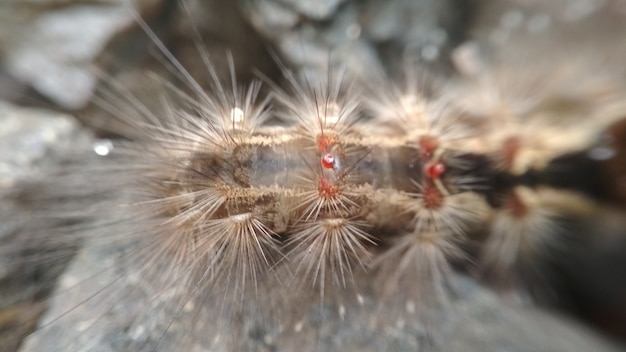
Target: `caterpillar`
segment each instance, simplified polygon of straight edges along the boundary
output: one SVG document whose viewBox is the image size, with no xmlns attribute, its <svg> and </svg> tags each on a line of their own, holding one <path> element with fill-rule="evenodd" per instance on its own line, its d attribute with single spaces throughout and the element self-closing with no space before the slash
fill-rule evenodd
<svg viewBox="0 0 626 352">
<path fill-rule="evenodd" d="M 26 228 L 23 243 L 27 263 L 45 265 L 83 246 L 89 250 L 81 253 L 93 267 L 80 278 L 66 276 L 57 294 L 65 297 L 43 323 L 26 350 L 141 350 L 294 350 L 306 346 L 313 350 L 341 349 L 349 346 L 375 350 L 443 349 L 454 331 L 446 330 L 444 322 L 456 313 L 454 267 L 469 265 L 469 271 L 496 271 L 496 283 L 508 286 L 544 278 L 532 277 L 535 264 L 543 275 L 542 254 L 558 256 L 571 222 L 587 223 L 599 215 L 599 203 L 619 213 L 622 199 L 610 187 L 588 179 L 564 181 L 566 173 L 589 174 L 580 164 L 619 179 L 623 110 L 619 88 L 609 92 L 585 117 L 558 120 L 560 105 L 555 108 L 550 100 L 526 103 L 528 88 L 502 96 L 510 82 L 479 69 L 431 96 L 410 87 L 419 79 L 408 74 L 408 89 L 364 90 L 348 77 L 329 75 L 324 79 L 300 80 L 285 69 L 286 88 L 270 82 L 270 96 L 262 96 L 260 82 L 238 87 L 232 66 L 230 82 L 224 83 L 208 62 L 210 88 L 207 93 L 192 84 L 192 95 L 174 89 L 168 92 L 186 104 L 178 109 L 167 99 L 156 114 L 131 97 L 126 101 L 141 117 L 122 117 L 131 127 L 130 140 L 114 141 L 103 154 L 81 159 L 41 185 L 46 191 L 29 190 L 31 201 L 39 204 L 38 221 L 59 221 L 58 229 Z M 75 316 L 70 325 L 81 333 L 65 337 L 54 329 Z M 368 335 L 383 331 L 413 338 L 368 339 Z M 63 197 L 71 199 L 67 209 L 49 209 Z M 349 326 L 342 341 L 334 340 L 343 325 Z M 537 96 L 561 99 L 548 89 Z M 5 256 L 16 248 L 13 243 L 0 250 Z M 529 290 L 550 288 L 530 285 Z M 567 132 L 567 138 L 550 138 Z"/>
</svg>

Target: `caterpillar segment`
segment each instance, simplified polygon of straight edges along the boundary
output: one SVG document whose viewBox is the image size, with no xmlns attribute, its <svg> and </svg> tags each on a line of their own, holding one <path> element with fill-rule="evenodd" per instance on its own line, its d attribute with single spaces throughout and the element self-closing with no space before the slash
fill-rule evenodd
<svg viewBox="0 0 626 352">
<path fill-rule="evenodd" d="M 465 230 L 483 216 L 477 207 L 467 207 L 468 203 L 479 200 L 479 196 L 471 192 L 472 187 L 455 185 L 461 174 L 471 174 L 472 169 L 458 160 L 472 159 L 441 147 L 438 140 L 429 134 L 416 138 L 411 134 L 387 143 L 374 143 L 355 132 L 343 135 L 343 126 L 336 126 L 341 120 L 331 120 L 328 116 L 315 115 L 316 121 L 325 121 L 316 135 L 298 133 L 304 128 L 297 125 L 285 128 L 256 126 L 249 133 L 237 127 L 247 125 L 237 108 L 225 109 L 224 121 L 230 118 L 235 124 L 221 123 L 221 133 L 205 128 L 207 138 L 221 137 L 226 142 L 218 147 L 186 151 L 188 160 L 163 161 L 167 163 L 180 163 L 179 173 L 151 184 L 156 187 L 154 203 L 166 204 L 168 223 L 175 223 L 185 230 L 186 248 L 194 248 L 191 257 L 206 257 L 205 263 L 214 277 L 232 278 L 227 272 L 247 273 L 236 286 L 244 287 L 243 281 L 253 283 L 284 260 L 298 262 L 294 277 L 313 283 L 333 277 L 333 283 L 345 286 L 347 274 L 353 266 L 367 268 L 380 242 L 386 247 L 386 233 L 409 233 L 420 241 L 438 236 L 462 240 Z M 408 229 L 398 225 L 389 214 L 392 209 L 403 216 L 413 217 L 413 228 Z M 204 133 L 195 131 L 187 140 L 193 140 Z M 211 124 L 208 120 L 191 121 L 195 124 Z M 176 136 L 184 135 L 187 130 L 183 129 Z"/>
<path fill-rule="evenodd" d="M 614 192 L 600 185 L 598 172 L 602 172 L 602 165 L 610 164 L 619 147 L 606 142 L 607 133 L 623 119 L 623 99 L 616 98 L 624 93 L 623 84 L 601 74 L 590 76 L 578 75 L 584 67 L 598 59 L 597 52 L 589 51 L 573 60 L 548 83 L 543 79 L 552 68 L 540 66 L 531 70 L 526 67 L 527 57 L 515 49 L 505 57 L 473 52 L 482 67 L 451 83 L 451 97 L 463 111 L 487 122 L 481 127 L 483 131 L 476 153 L 488 156 L 491 161 L 492 189 L 487 197 L 492 211 L 480 261 L 480 269 L 488 280 L 502 287 L 515 288 L 545 285 L 550 279 L 528 276 L 547 272 L 548 263 L 556 258 L 567 258 L 573 255 L 562 250 L 571 239 L 567 237 L 573 225 L 589 222 Z M 554 60 L 568 60 L 561 57 L 564 53 L 559 51 L 551 54 Z M 478 49 L 466 44 L 458 50 L 468 52 Z"/>
<path fill-rule="evenodd" d="M 405 109 L 402 116 L 387 115 L 384 130 L 374 108 L 365 110 L 356 100 L 344 99 L 335 88 L 319 93 L 306 92 L 272 112 L 264 100 L 255 103 L 255 89 L 239 91 L 246 99 L 227 99 L 207 109 L 180 112 L 172 119 L 145 129 L 145 141 L 116 148 L 128 170 L 120 172 L 134 191 L 124 208 L 124 219 L 140 224 L 110 239 L 135 243 L 138 249 L 126 258 L 141 268 L 159 288 L 187 288 L 185 296 L 179 297 L 172 321 L 192 303 L 206 300 L 219 302 L 219 314 L 250 308 L 247 304 L 261 298 L 268 306 L 254 308 L 279 320 L 285 315 L 302 316 L 285 310 L 296 310 L 303 300 L 285 298 L 294 292 L 319 299 L 321 305 L 334 302 L 343 311 L 355 294 L 362 295 L 364 277 L 382 297 L 378 306 L 400 310 L 405 322 L 420 320 L 415 307 L 432 302 L 445 303 L 453 265 L 460 262 L 475 264 L 465 247 L 484 242 L 481 267 L 502 269 L 501 278 L 516 270 L 521 257 L 526 264 L 544 247 L 558 246 L 561 229 L 555 218 L 591 215 L 585 197 L 572 197 L 572 190 L 555 191 L 549 186 L 555 160 L 549 160 L 545 169 L 529 168 L 521 174 L 514 165 L 525 145 L 515 145 L 514 140 L 495 145 L 488 153 L 481 149 L 488 141 L 475 137 L 485 126 L 471 113 L 462 113 L 446 102 Z M 270 125 L 273 116 L 285 120 L 285 125 Z M 305 111 L 294 111 L 306 96 Z M 260 297 L 272 289 L 273 297 Z"/>
</svg>

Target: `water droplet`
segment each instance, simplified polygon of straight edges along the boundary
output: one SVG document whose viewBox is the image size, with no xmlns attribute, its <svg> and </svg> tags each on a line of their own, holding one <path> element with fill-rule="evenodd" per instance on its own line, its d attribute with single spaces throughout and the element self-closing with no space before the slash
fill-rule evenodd
<svg viewBox="0 0 626 352">
<path fill-rule="evenodd" d="M 237 107 L 236 107 L 231 110 L 231 120 L 235 125 L 239 125 L 243 123 L 245 115 L 243 110 Z"/>
<path fill-rule="evenodd" d="M 100 140 L 96 141 L 93 145 L 93 150 L 97 155 L 102 156 L 107 156 L 113 149 L 113 144 L 110 140 L 106 139 L 107 140 Z"/>
</svg>

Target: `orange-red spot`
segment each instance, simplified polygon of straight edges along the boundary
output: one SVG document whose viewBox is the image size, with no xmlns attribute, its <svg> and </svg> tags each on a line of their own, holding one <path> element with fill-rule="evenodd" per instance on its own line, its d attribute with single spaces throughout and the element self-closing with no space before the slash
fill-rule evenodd
<svg viewBox="0 0 626 352">
<path fill-rule="evenodd" d="M 427 177 L 431 179 L 437 179 L 444 173 L 446 169 L 444 164 L 440 162 L 436 162 L 438 163 L 430 163 L 426 166 L 425 171 Z"/>
<path fill-rule="evenodd" d="M 321 176 L 318 182 L 318 192 L 319 196 L 326 199 L 336 197 L 340 192 L 340 191 L 339 187 L 329 182 L 326 178 L 322 177 Z"/>
<path fill-rule="evenodd" d="M 427 181 L 424 186 L 423 191 L 423 203 L 425 208 L 440 208 L 443 204 L 443 197 L 433 182 Z"/>
<path fill-rule="evenodd" d="M 420 150 L 421 155 L 423 159 L 430 159 L 439 145 L 437 140 L 435 137 L 428 135 L 424 135 L 419 138 L 418 143 Z"/>
<path fill-rule="evenodd" d="M 509 137 L 503 142 L 502 149 L 502 158 L 505 168 L 508 169 L 512 168 L 514 163 L 515 157 L 517 156 L 518 152 L 521 147 L 521 140 L 517 137 Z"/>
<path fill-rule="evenodd" d="M 330 148 L 332 145 L 337 143 L 338 139 L 337 137 L 332 135 L 325 134 L 323 135 L 318 135 L 316 139 L 317 149 L 318 153 L 323 154 L 321 153 L 326 153 Z"/>
<path fill-rule="evenodd" d="M 323 155 L 321 159 L 321 164 L 323 168 L 328 169 L 334 169 L 335 165 L 335 158 L 332 154 L 328 153 L 324 155 Z"/>
<path fill-rule="evenodd" d="M 514 217 L 519 218 L 523 217 L 528 214 L 529 208 L 522 200 L 516 192 L 512 192 L 507 199 L 506 203 L 506 207 L 511 213 Z"/>
</svg>

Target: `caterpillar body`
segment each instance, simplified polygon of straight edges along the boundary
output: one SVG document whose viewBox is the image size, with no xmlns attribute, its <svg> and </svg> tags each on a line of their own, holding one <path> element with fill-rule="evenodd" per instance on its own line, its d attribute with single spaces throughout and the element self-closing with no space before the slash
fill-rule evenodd
<svg viewBox="0 0 626 352">
<path fill-rule="evenodd" d="M 278 92 L 279 106 L 287 106 L 281 113 L 268 109 L 267 100 L 255 101 L 258 85 L 193 111 L 170 112 L 164 120 L 135 122 L 147 137 L 139 142 L 119 142 L 113 151 L 112 164 L 101 174 L 94 173 L 89 179 L 96 184 L 101 176 L 109 186 L 133 190 L 118 207 L 121 213 L 86 240 L 102 246 L 123 245 L 126 253 L 116 260 L 126 269 L 99 289 L 71 302 L 81 304 L 110 294 L 114 297 L 132 294 L 118 288 L 117 282 L 134 273 L 153 286 L 150 303 L 140 311 L 162 311 L 159 333 L 148 338 L 140 334 L 119 348 L 130 350 L 172 349 L 164 335 L 178 331 L 175 321 L 183 321 L 191 344 L 198 344 L 198 334 L 210 339 L 199 345 L 203 349 L 255 349 L 242 344 L 239 329 L 229 338 L 202 332 L 200 317 L 225 317 L 226 322 L 241 313 L 248 325 L 260 318 L 270 345 L 285 343 L 284 333 L 303 331 L 309 302 L 332 310 L 343 319 L 346 315 L 382 309 L 395 312 L 369 324 L 373 330 L 402 321 L 415 329 L 428 323 L 427 310 L 445 303 L 452 263 L 470 258 L 464 248 L 487 239 L 485 265 L 514 274 L 515 257 L 535 258 L 522 243 L 525 235 L 538 242 L 537 235 L 556 225 L 548 217 L 590 214 L 592 201 L 576 193 L 541 189 L 548 172 L 530 169 L 520 175 L 497 161 L 514 154 L 504 147 L 501 154 L 485 153 L 485 146 L 475 137 L 484 127 L 480 120 L 447 104 L 403 106 L 405 114 L 381 120 L 357 101 L 342 99 L 332 82 L 312 89 L 294 102 L 283 92 Z M 566 209 L 553 197 L 562 195 L 572 206 Z M 110 200 L 94 207 L 95 215 L 111 205 Z M 263 123 L 276 115 L 283 121 L 278 125 Z M 107 313 L 116 304 L 99 302 Z M 146 329 L 146 320 L 160 320 L 145 316 L 140 331 Z M 83 232 L 69 237 L 79 242 Z M 214 331 L 234 329 L 228 324 Z M 409 101 L 418 102 L 423 98 L 414 95 Z M 88 319 L 95 325 L 101 317 Z"/>
</svg>

